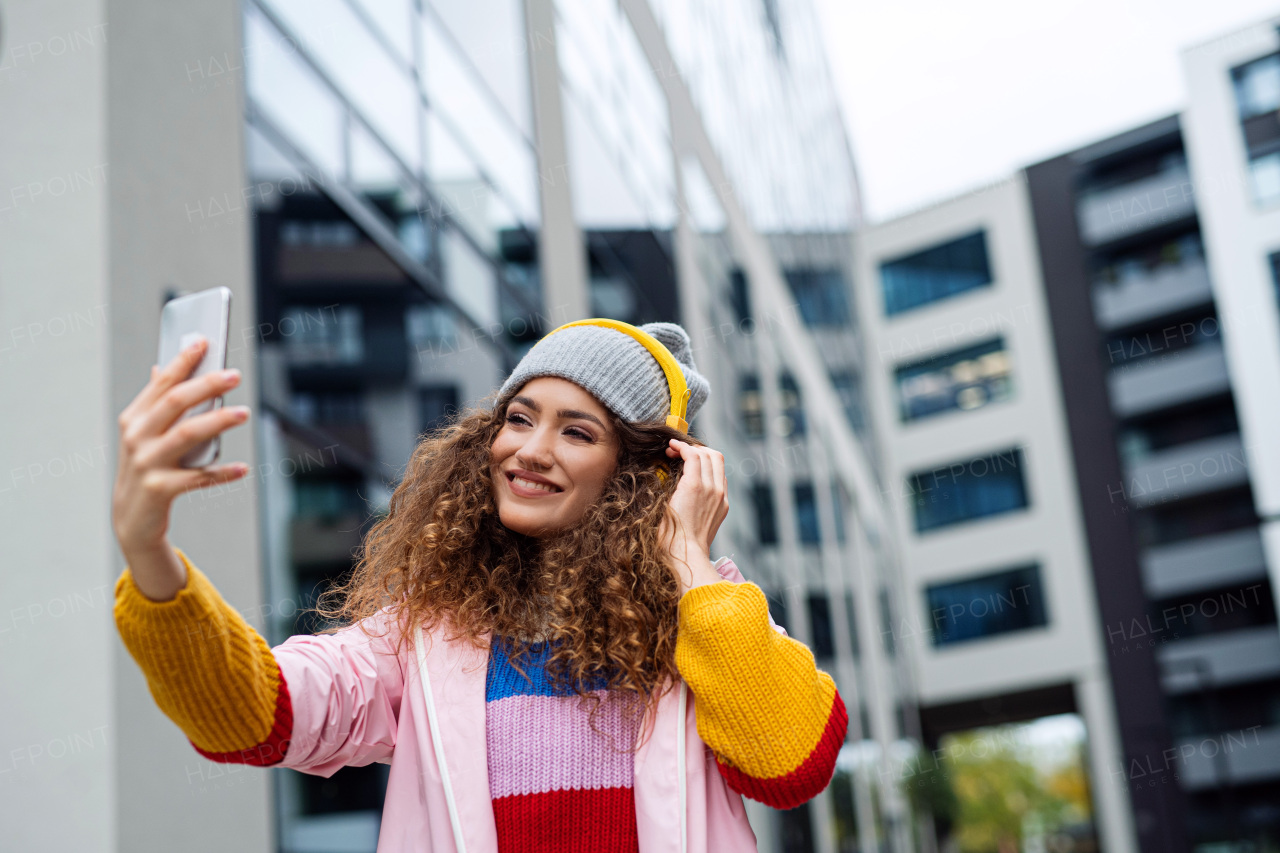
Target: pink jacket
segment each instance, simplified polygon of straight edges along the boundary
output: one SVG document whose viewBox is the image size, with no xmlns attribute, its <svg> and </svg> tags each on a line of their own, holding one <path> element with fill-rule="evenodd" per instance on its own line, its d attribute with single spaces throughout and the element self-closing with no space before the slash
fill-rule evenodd
<svg viewBox="0 0 1280 853">
<path fill-rule="evenodd" d="M 487 773 L 485 725 L 486 650 L 464 641 L 448 642 L 439 631 L 418 637 L 396 656 L 393 634 L 371 639 L 356 625 L 328 637 L 297 635 L 272 650 L 289 687 L 293 710 L 293 736 L 281 766 L 328 777 L 345 765 L 391 764 L 377 853 L 497 853 L 497 838 Z M 715 765 L 715 756 L 698 736 L 692 692 L 683 681 L 646 713 L 643 726 L 656 726 L 635 755 L 634 788 L 640 853 L 714 853 L 758 850 L 740 794 L 730 789 Z M 721 577 L 739 584 L 744 578 L 734 563 L 725 556 L 714 564 Z"/>
</svg>

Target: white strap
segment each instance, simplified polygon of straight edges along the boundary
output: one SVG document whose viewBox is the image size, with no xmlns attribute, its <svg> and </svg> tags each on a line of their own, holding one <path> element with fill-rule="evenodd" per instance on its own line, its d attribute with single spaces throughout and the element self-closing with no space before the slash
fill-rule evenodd
<svg viewBox="0 0 1280 853">
<path fill-rule="evenodd" d="M 679 725 L 677 739 L 678 785 L 680 841 L 680 853 L 686 853 L 688 848 L 687 833 L 687 796 L 686 792 L 687 762 L 685 757 L 687 722 L 687 686 L 681 678 L 680 685 L 678 720 Z"/>
<path fill-rule="evenodd" d="M 418 666 L 425 696 L 432 743 L 444 790 L 448 813 L 457 853 L 465 853 L 465 844 L 444 753 L 427 665 L 425 642 L 423 631 L 420 626 L 417 633 L 417 652 Z"/>
</svg>

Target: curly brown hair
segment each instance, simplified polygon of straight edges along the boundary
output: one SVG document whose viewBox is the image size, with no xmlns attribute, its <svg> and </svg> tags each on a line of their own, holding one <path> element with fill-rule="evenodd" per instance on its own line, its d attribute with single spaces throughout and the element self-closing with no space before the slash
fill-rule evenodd
<svg viewBox="0 0 1280 853">
<path fill-rule="evenodd" d="M 637 714 L 656 697 L 667 678 L 678 679 L 674 659 L 679 589 L 658 534 L 683 463 L 665 456 L 671 437 L 699 446 L 703 443 L 662 423 L 628 423 L 609 412 L 620 445 L 617 464 L 598 501 L 571 528 L 540 540 L 508 529 L 499 519 L 490 470 L 490 449 L 506 418 L 506 408 L 491 397 L 463 410 L 419 442 L 391 499 L 387 515 L 374 524 L 364 539 L 356 565 L 347 580 L 326 590 L 315 611 L 335 625 L 324 632 L 360 622 L 386 608 L 399 628 L 398 652 L 416 627 L 446 626 L 450 639 L 463 638 L 484 649 L 486 634 L 521 640 L 549 639 L 555 647 L 546 664 L 552 682 L 593 702 L 592 723 L 600 699 L 581 687 L 586 681 L 620 691 L 624 707 Z"/>
</svg>

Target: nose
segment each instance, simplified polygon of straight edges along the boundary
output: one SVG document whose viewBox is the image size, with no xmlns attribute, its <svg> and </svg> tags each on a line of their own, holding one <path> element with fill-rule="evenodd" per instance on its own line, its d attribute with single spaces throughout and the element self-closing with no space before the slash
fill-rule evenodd
<svg viewBox="0 0 1280 853">
<path fill-rule="evenodd" d="M 555 437 L 555 432 L 544 424 L 535 429 L 527 435 L 526 440 L 516 452 L 515 457 L 520 467 L 533 471 L 549 468 L 554 464 L 553 444 Z"/>
</svg>

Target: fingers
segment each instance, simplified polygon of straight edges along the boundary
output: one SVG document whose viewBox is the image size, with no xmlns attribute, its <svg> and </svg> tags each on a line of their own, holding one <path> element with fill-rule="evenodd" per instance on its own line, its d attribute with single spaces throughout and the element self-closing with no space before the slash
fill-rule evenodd
<svg viewBox="0 0 1280 853">
<path fill-rule="evenodd" d="M 165 432 L 161 437 L 149 446 L 138 461 L 142 464 L 169 467 L 177 466 L 179 461 L 190 449 L 230 428 L 245 422 L 250 414 L 246 405 L 218 409 L 188 418 Z"/>
<path fill-rule="evenodd" d="M 680 455 L 684 462 L 684 470 L 682 477 L 699 484 L 702 489 L 712 494 L 719 493 L 727 497 L 727 482 L 723 454 L 712 448 L 705 446 L 694 446 L 677 439 L 671 439 L 667 450 L 668 454 Z"/>
<path fill-rule="evenodd" d="M 138 411 L 126 430 L 124 437 L 135 440 L 159 435 L 170 428 L 186 410 L 203 401 L 228 392 L 238 384 L 240 379 L 239 371 L 233 370 L 229 372 L 215 372 L 171 386 L 149 406 Z"/>
<path fill-rule="evenodd" d="M 248 472 L 248 466 L 243 463 L 229 463 L 197 469 L 158 469 L 150 471 L 144 480 L 144 488 L 154 495 L 166 501 L 171 501 L 182 493 L 242 478 Z"/>
<path fill-rule="evenodd" d="M 202 359 L 207 348 L 207 340 L 202 337 L 198 341 L 188 346 L 164 366 L 152 365 L 150 373 L 150 380 L 121 414 L 122 421 L 127 417 L 131 419 L 150 406 L 173 385 L 190 375 Z"/>
</svg>

